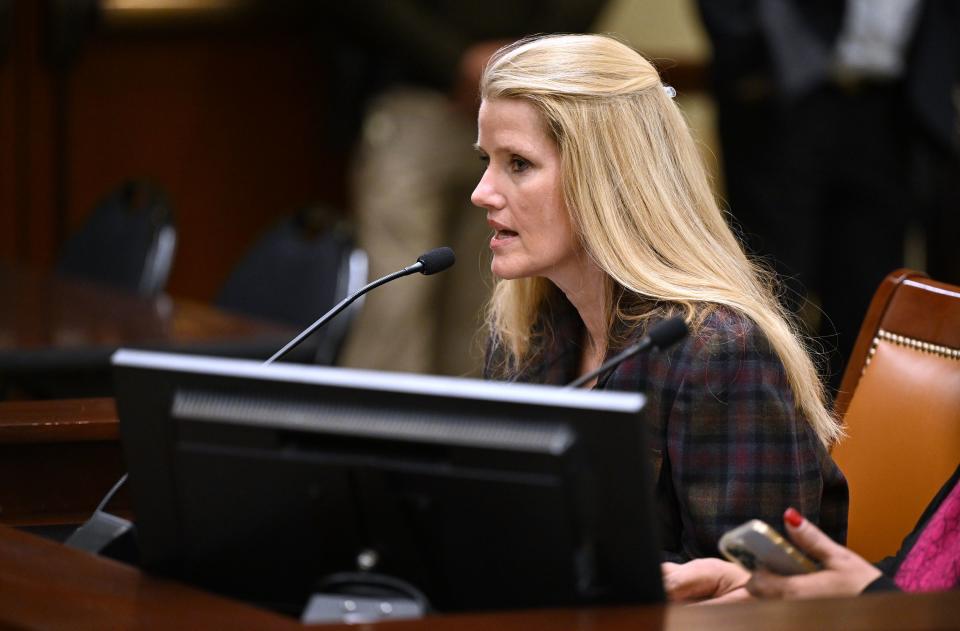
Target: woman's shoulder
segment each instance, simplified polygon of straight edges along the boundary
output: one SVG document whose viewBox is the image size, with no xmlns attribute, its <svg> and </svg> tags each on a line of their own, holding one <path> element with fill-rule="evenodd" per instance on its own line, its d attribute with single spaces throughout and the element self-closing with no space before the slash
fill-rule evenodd
<svg viewBox="0 0 960 631">
<path fill-rule="evenodd" d="M 655 375 L 659 375 L 665 382 L 678 381 L 689 387 L 704 387 L 713 392 L 725 391 L 732 387 L 763 383 L 786 386 L 787 382 L 785 368 L 763 331 L 751 318 L 733 309 L 722 306 L 712 306 L 692 322 L 689 335 L 672 349 L 651 355 L 649 369 Z"/>
<path fill-rule="evenodd" d="M 696 311 L 692 321 L 688 318 L 688 335 L 668 353 L 675 356 L 681 354 L 705 358 L 735 354 L 755 353 L 761 355 L 773 353 L 773 349 L 761 328 L 749 317 L 741 312 L 722 305 L 704 305 Z M 679 313 L 674 309 L 661 312 L 648 318 L 645 324 L 635 329 L 632 336 L 638 339 L 655 324 Z"/>
<path fill-rule="evenodd" d="M 765 356 L 774 352 L 766 335 L 753 319 L 743 313 L 725 306 L 711 306 L 701 320 L 693 326 L 694 331 L 692 337 L 697 348 L 710 354 L 717 353 L 754 353 Z"/>
</svg>

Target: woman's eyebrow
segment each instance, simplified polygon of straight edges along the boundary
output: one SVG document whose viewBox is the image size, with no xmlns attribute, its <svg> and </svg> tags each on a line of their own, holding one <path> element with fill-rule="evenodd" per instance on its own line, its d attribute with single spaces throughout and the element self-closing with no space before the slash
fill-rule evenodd
<svg viewBox="0 0 960 631">
<path fill-rule="evenodd" d="M 530 151 L 528 149 L 522 148 L 512 145 L 503 145 L 496 148 L 496 151 L 503 153 L 514 155 L 527 155 Z M 488 153 L 477 143 L 473 143 L 473 149 L 479 152 Z"/>
</svg>

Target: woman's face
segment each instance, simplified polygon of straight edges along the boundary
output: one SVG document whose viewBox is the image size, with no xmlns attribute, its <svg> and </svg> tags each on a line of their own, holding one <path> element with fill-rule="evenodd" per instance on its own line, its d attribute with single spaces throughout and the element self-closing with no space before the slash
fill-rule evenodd
<svg viewBox="0 0 960 631">
<path fill-rule="evenodd" d="M 560 286 L 564 277 L 575 273 L 580 264 L 578 247 L 561 191 L 559 148 L 546 131 L 545 122 L 532 104 L 522 99 L 483 100 L 479 111 L 477 148 L 485 165 L 484 174 L 470 198 L 475 205 L 486 209 L 488 223 L 495 232 L 489 244 L 493 253 L 492 272 L 500 278 L 511 279 L 543 275 Z"/>
</svg>

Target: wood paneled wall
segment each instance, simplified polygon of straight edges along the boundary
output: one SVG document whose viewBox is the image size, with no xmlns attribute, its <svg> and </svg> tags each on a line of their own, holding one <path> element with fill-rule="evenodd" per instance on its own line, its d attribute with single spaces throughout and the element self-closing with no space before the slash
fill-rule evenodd
<svg viewBox="0 0 960 631">
<path fill-rule="evenodd" d="M 193 28 L 113 28 L 103 24 L 82 30 L 76 50 L 61 64 L 50 57 L 50 38 L 55 37 L 49 3 L 15 0 L 0 32 L 8 32 L 6 48 L 0 55 L 0 261 L 50 269 L 64 237 L 79 227 L 98 200 L 129 176 L 153 179 L 167 190 L 174 204 L 179 237 L 178 250 L 168 290 L 174 295 L 210 300 L 246 248 L 278 217 L 317 201 L 344 207 L 344 157 L 328 149 L 324 141 L 326 80 L 324 58 L 310 28 L 292 21 L 261 28 L 255 23 Z"/>
</svg>

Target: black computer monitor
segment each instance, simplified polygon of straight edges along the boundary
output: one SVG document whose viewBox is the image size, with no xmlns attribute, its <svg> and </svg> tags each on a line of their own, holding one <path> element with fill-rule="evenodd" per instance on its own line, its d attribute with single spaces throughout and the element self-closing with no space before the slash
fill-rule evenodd
<svg viewBox="0 0 960 631">
<path fill-rule="evenodd" d="M 435 610 L 444 612 L 607 603 L 638 603 L 662 600 L 658 542 L 641 395 L 366 371 L 122 350 L 113 356 L 121 434 L 143 567 L 223 594 L 295 612 L 312 592 L 343 571 L 395 579 L 422 592 Z"/>
</svg>

